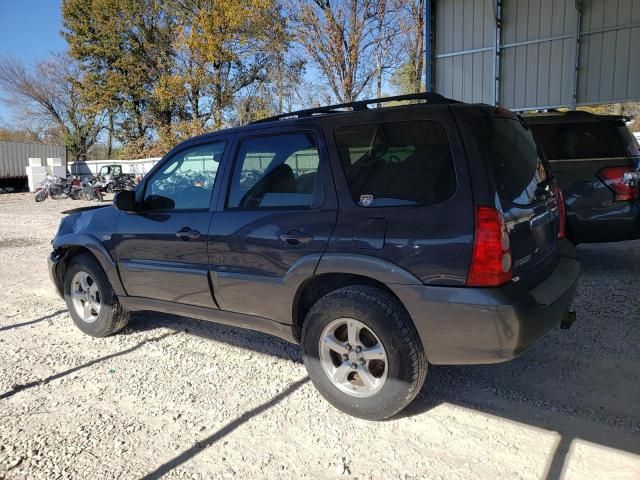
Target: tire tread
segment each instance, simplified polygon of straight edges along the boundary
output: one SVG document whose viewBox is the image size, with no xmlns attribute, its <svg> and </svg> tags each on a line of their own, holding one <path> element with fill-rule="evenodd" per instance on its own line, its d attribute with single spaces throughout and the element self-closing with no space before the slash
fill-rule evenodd
<svg viewBox="0 0 640 480">
<path fill-rule="evenodd" d="M 325 304 L 336 298 L 357 299 L 368 305 L 374 305 L 386 314 L 388 318 L 393 319 L 395 329 L 400 333 L 400 337 L 406 348 L 412 374 L 410 386 L 404 399 L 390 416 L 399 412 L 412 402 L 419 393 L 425 381 L 428 368 L 428 361 L 415 327 L 409 315 L 401 304 L 386 292 L 376 287 L 360 285 L 354 285 L 340 288 L 324 296 L 313 305 L 308 314 L 307 318 L 311 318 L 316 312 L 325 308 Z M 303 336 L 307 321 L 303 326 Z"/>
</svg>

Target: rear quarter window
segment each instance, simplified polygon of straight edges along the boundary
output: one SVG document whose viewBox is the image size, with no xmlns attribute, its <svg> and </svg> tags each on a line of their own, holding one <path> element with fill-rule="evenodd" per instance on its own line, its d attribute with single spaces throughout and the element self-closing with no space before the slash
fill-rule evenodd
<svg viewBox="0 0 640 480">
<path fill-rule="evenodd" d="M 455 171 L 449 142 L 443 126 L 434 121 L 378 123 L 337 128 L 334 135 L 341 161 L 353 201 L 360 206 L 369 207 L 427 205 L 443 202 L 454 194 L 456 189 Z"/>
<path fill-rule="evenodd" d="M 528 205 L 537 201 L 538 186 L 547 179 L 547 174 L 543 163 L 538 154 L 538 149 L 530 130 L 515 117 L 488 114 L 476 118 L 474 124 L 477 141 L 490 172 L 495 182 L 496 188 L 500 199 L 514 204 Z"/>
</svg>

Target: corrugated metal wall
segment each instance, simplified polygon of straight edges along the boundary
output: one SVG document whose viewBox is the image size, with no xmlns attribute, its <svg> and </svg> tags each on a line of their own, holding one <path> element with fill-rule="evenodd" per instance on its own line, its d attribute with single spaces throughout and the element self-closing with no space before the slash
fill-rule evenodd
<svg viewBox="0 0 640 480">
<path fill-rule="evenodd" d="M 578 103 L 599 103 L 604 99 L 615 101 L 640 98 L 640 0 L 587 0 L 582 20 L 580 58 L 580 73 L 578 81 Z"/>
<path fill-rule="evenodd" d="M 640 0 L 582 0 L 582 16 L 580 23 L 575 0 L 502 0 L 499 60 L 496 64 L 496 0 L 433 0 L 435 39 L 434 70 L 435 90 L 443 95 L 465 101 L 495 103 L 515 109 L 526 109 L 600 103 L 640 99 Z M 577 30 L 580 34 L 578 78 L 576 73 Z"/>
<path fill-rule="evenodd" d="M 25 169 L 28 164 L 28 158 L 40 157 L 44 166 L 47 158 L 61 158 L 63 161 L 63 165 L 66 165 L 66 147 L 57 145 L 48 145 L 16 142 L 0 141 L 0 178 L 26 177 L 26 171 Z"/>
<path fill-rule="evenodd" d="M 434 70 L 436 91 L 448 97 L 470 102 L 492 102 L 494 89 L 493 70 L 495 27 L 492 0 L 436 0 L 435 5 L 435 63 Z"/>
<path fill-rule="evenodd" d="M 575 62 L 575 30 L 577 18 L 575 7 L 575 0 L 508 0 L 503 3 L 502 58 L 500 104 L 512 108 L 523 108 L 570 105 L 573 97 Z"/>
</svg>

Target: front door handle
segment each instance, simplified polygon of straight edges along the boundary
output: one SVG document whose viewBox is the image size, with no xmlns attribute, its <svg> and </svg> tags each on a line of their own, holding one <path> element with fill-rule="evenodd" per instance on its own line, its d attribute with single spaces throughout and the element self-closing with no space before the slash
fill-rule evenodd
<svg viewBox="0 0 640 480">
<path fill-rule="evenodd" d="M 196 230 L 193 230 L 188 227 L 184 227 L 184 228 L 177 232 L 176 233 L 175 235 L 183 240 L 187 241 L 191 239 L 197 238 L 200 236 L 200 232 Z"/>
<path fill-rule="evenodd" d="M 313 240 L 313 235 L 302 232 L 298 230 L 292 230 L 284 234 L 280 235 L 280 239 L 285 242 L 291 245 L 297 245 L 309 243 Z"/>
</svg>

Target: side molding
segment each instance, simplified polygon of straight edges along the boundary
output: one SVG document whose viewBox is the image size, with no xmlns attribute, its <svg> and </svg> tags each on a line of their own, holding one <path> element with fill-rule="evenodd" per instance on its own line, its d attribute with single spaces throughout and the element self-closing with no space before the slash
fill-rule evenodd
<svg viewBox="0 0 640 480">
<path fill-rule="evenodd" d="M 153 299 L 126 296 L 119 299 L 123 307 L 130 311 L 148 310 L 195 318 L 216 323 L 257 331 L 276 336 L 291 343 L 298 343 L 292 333 L 291 325 L 280 323 L 270 319 L 258 316 L 232 312 Z"/>
</svg>

